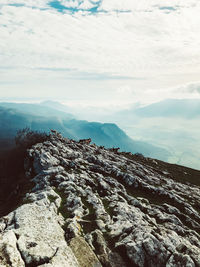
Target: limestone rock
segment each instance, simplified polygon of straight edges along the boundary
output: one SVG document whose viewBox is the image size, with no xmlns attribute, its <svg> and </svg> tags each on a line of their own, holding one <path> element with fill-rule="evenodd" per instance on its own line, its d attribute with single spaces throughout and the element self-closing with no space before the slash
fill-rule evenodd
<svg viewBox="0 0 200 267">
<path fill-rule="evenodd" d="M 16 236 L 14 232 L 10 230 L 10 231 L 5 232 L 3 235 L 0 235 L 0 266 L 3 267 L 3 266 L 8 267 L 10 266 L 15 267 L 21 267 L 25 266 L 25 265 L 22 259 L 19 251 L 17 245 L 17 240 Z"/>
<path fill-rule="evenodd" d="M 200 266 L 200 186 L 188 182 L 181 181 L 170 170 L 170 163 L 166 170 L 159 161 L 120 152 L 116 149 L 108 149 L 87 143 L 82 143 L 67 139 L 58 134 L 52 134 L 47 142 L 34 145 L 28 152 L 28 156 L 25 160 L 25 167 L 27 176 L 34 184 L 31 190 L 25 195 L 21 204 L 17 209 L 0 219 L 0 266 L 6 266 L 21 267 L 25 266 L 86 267 L 124 267 L 128 266 L 149 267 Z M 182 167 L 177 167 L 180 173 Z"/>
</svg>

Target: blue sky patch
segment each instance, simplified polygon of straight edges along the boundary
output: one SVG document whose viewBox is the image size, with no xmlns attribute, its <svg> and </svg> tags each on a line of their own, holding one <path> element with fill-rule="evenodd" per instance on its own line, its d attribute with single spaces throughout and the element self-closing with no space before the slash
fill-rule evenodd
<svg viewBox="0 0 200 267">
<path fill-rule="evenodd" d="M 20 7 L 22 7 L 26 5 L 24 4 L 17 3 L 15 4 L 9 4 L 9 6 Z"/>
<path fill-rule="evenodd" d="M 49 6 L 57 10 L 58 12 L 62 12 L 66 10 L 69 10 L 71 8 L 67 8 L 58 1 L 51 1 L 50 3 L 49 1 Z M 72 9 L 73 11 L 73 8 Z"/>
<path fill-rule="evenodd" d="M 88 9 L 79 8 L 79 7 L 82 3 L 84 1 L 79 2 L 78 7 L 69 7 L 62 5 L 60 1 L 59 0 L 56 0 L 49 2 L 49 6 L 57 10 L 57 11 L 62 13 L 66 11 L 71 11 L 69 12 L 74 13 L 80 11 L 85 11 L 93 13 L 97 13 L 98 11 L 98 9 L 102 1 L 103 0 L 101 0 L 97 2 L 90 1 L 94 6 L 92 8 Z"/>
<path fill-rule="evenodd" d="M 160 10 L 172 11 L 176 11 L 176 8 L 171 6 L 162 6 L 164 7 L 159 7 Z"/>
</svg>

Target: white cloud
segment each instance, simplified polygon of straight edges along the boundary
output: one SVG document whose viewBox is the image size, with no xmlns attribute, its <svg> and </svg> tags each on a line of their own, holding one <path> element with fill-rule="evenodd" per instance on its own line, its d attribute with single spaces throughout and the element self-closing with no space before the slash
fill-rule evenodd
<svg viewBox="0 0 200 267">
<path fill-rule="evenodd" d="M 6 69 L 7 74 L 0 77 L 0 88 L 10 77 L 13 83 L 16 79 L 16 88 L 18 79 L 16 73 L 20 73 L 19 77 L 23 77 L 23 73 L 38 80 L 48 80 L 48 87 L 57 83 L 64 88 L 68 84 L 72 84 L 71 80 L 77 79 L 77 83 L 81 83 L 80 79 L 97 79 L 102 81 L 103 90 L 122 90 L 118 88 L 129 88 L 140 95 L 144 90 L 150 99 L 154 89 L 162 88 L 170 93 L 174 92 L 167 89 L 181 84 L 199 80 L 200 64 L 200 32 L 199 28 L 200 22 L 200 4 L 198 0 L 187 0 L 183 1 L 177 0 L 155 0 L 147 1 L 125 0 L 79 1 L 69 1 L 63 0 L 59 3 L 68 8 L 77 8 L 81 11 L 71 13 L 67 9 L 63 13 L 49 5 L 49 0 L 1 0 L 0 7 L 0 69 Z M 97 6 L 99 3 L 98 12 L 93 13 L 82 11 Z M 101 88 L 93 83 L 94 87 L 93 91 Z M 124 13 L 121 11 L 130 11 Z"/>
<path fill-rule="evenodd" d="M 144 0 L 139 0 L 141 1 L 133 0 L 111 0 L 113 1 L 107 0 L 103 0 L 100 7 L 101 9 L 109 11 L 114 10 L 121 10 L 142 11 L 155 11 L 156 8 L 160 8 L 164 11 L 165 10 L 172 11 L 180 8 L 191 7 L 198 5 L 198 1 L 196 0 L 184 0 L 184 2 L 180 0 L 164 0 L 166 1 L 158 0 L 148 0 L 150 1 Z"/>
<path fill-rule="evenodd" d="M 194 96 L 194 94 L 197 98 L 200 94 L 200 82 L 196 83 L 193 83 L 187 84 L 177 88 L 177 91 L 187 95 L 191 95 Z"/>
<path fill-rule="evenodd" d="M 82 1 L 77 0 L 73 1 L 75 0 L 61 0 L 60 3 L 64 6 L 71 8 L 74 8 L 78 7 L 81 2 Z"/>
</svg>

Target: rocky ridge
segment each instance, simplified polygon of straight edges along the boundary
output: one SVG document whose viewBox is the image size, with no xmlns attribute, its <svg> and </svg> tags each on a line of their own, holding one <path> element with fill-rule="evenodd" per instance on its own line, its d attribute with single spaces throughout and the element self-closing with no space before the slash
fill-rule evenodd
<svg viewBox="0 0 200 267">
<path fill-rule="evenodd" d="M 86 141 L 78 142 L 64 138 L 56 132 L 50 136 L 48 141 L 34 145 L 29 151 L 25 163 L 26 177 L 33 182 L 32 189 L 26 195 L 18 208 L 0 219 L 0 266 L 26 267 L 47 266 L 93 267 L 102 266 L 114 267 L 137 266 L 141 267 L 146 266 L 183 266 L 192 267 L 200 266 L 200 187 L 194 184 L 175 180 L 169 170 L 160 169 L 158 161 L 151 159 L 138 160 L 129 153 L 122 153 L 115 149 L 108 149 L 91 144 Z"/>
</svg>

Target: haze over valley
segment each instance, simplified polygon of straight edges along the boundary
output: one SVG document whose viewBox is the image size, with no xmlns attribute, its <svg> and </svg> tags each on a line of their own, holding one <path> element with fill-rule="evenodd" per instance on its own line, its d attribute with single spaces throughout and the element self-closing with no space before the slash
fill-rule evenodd
<svg viewBox="0 0 200 267">
<path fill-rule="evenodd" d="M 153 146 L 160 147 L 164 154 L 161 156 L 162 152 L 159 154 L 154 154 L 154 150 L 146 154 L 144 150 L 134 150 L 134 152 L 144 153 L 144 155 L 161 159 L 165 158 L 169 162 L 187 166 L 192 168 L 199 169 L 199 157 L 200 141 L 199 137 L 200 129 L 200 99 L 186 99 L 168 99 L 149 104 L 143 104 L 138 102 L 125 106 L 114 106 L 104 105 L 102 108 L 102 102 L 96 107 L 88 105 L 71 105 L 70 101 L 63 102 L 64 104 L 54 101 L 46 101 L 41 103 L 43 105 L 73 114 L 76 119 L 82 120 L 95 121 L 103 123 L 115 123 L 130 137 L 135 141 L 153 145 Z"/>
<path fill-rule="evenodd" d="M 14 138 L 18 128 L 23 128 L 28 127 L 33 130 L 44 131 L 48 132 L 52 129 L 55 129 L 67 137 L 76 139 L 91 138 L 94 143 L 108 147 L 120 147 L 121 151 L 129 151 L 135 153 L 141 153 L 146 156 L 194 168 L 199 170 L 199 161 L 198 152 L 200 148 L 199 132 L 200 112 L 200 100 L 196 99 L 169 99 L 147 105 L 134 104 L 130 107 L 116 111 L 109 108 L 78 107 L 75 107 L 54 101 L 43 101 L 39 103 L 28 103 L 0 102 L 1 114 L 1 139 L 5 141 L 8 136 Z M 7 140 L 5 147 L 9 143 Z"/>
</svg>

